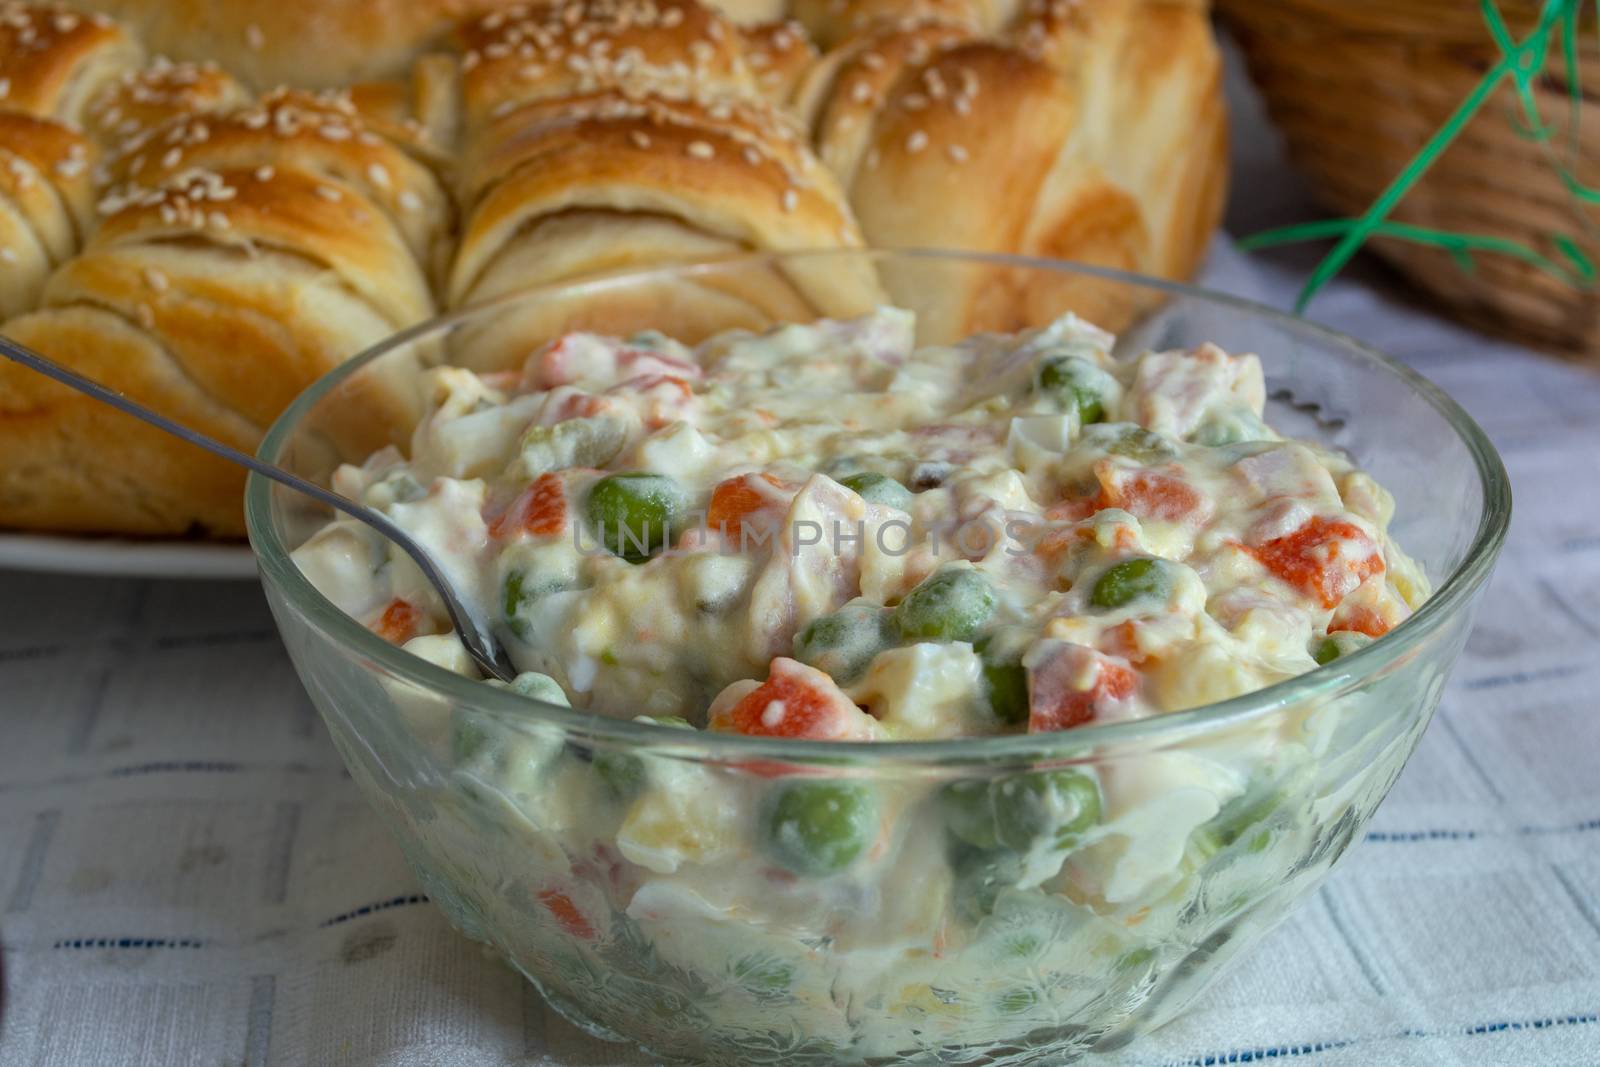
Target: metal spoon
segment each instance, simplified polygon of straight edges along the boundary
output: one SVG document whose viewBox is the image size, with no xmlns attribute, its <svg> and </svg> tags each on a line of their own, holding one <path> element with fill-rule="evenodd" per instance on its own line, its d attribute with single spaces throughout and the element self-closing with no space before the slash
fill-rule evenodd
<svg viewBox="0 0 1600 1067">
<path fill-rule="evenodd" d="M 278 482 L 367 524 L 405 551 L 440 596 L 456 634 L 478 668 L 491 677 L 510 682 L 517 673 L 486 621 L 459 595 L 422 546 L 382 514 L 259 459 L 173 421 L 93 381 L 80 376 L 32 350 L 5 337 L 0 337 L 1 355 L 174 436 Z"/>
</svg>

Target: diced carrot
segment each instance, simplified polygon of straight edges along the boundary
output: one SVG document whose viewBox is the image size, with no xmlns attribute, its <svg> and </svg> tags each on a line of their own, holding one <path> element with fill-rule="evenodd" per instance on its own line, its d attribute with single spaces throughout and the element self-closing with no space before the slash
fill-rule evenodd
<svg viewBox="0 0 1600 1067">
<path fill-rule="evenodd" d="M 865 739 L 870 736 L 867 727 L 871 720 L 835 684 L 827 674 L 788 658 L 778 657 L 772 661 L 767 681 L 745 696 L 727 713 L 732 730 L 744 735 L 829 740 Z"/>
<path fill-rule="evenodd" d="M 1137 675 L 1129 666 L 1091 649 L 1075 645 L 1065 645 L 1059 655 L 1030 674 L 1030 733 L 1051 732 L 1069 729 L 1093 721 L 1110 703 L 1130 697 L 1137 687 Z"/>
<path fill-rule="evenodd" d="M 1390 629 L 1389 623 L 1375 610 L 1366 606 L 1355 607 L 1341 606 L 1329 623 L 1328 632 L 1349 631 L 1357 632 L 1376 638 L 1385 635 Z"/>
<path fill-rule="evenodd" d="M 401 598 L 396 598 L 387 605 L 380 617 L 371 627 L 376 634 L 388 642 L 398 645 L 403 644 L 416 635 L 418 626 L 424 615 L 420 608 Z"/>
<path fill-rule="evenodd" d="M 1102 635 L 1100 642 L 1101 649 L 1109 654 L 1126 659 L 1132 663 L 1138 663 L 1146 657 L 1138 641 L 1139 624 L 1130 619 L 1106 630 Z"/>
<path fill-rule="evenodd" d="M 769 474 L 763 473 L 759 475 L 741 475 L 722 481 L 714 487 L 707 509 L 707 527 L 712 530 L 720 530 L 729 538 L 739 538 L 746 518 L 774 503 L 772 495 L 762 491 L 753 481 L 757 476 L 773 487 L 788 488 L 785 482 Z"/>
<path fill-rule="evenodd" d="M 1102 491 L 1100 507 L 1119 507 L 1142 519 L 1176 522 L 1200 509 L 1202 503 L 1199 493 L 1190 485 L 1179 477 L 1142 469 L 1107 483 Z"/>
<path fill-rule="evenodd" d="M 558 422 L 576 418 L 591 417 L 613 407 L 613 402 L 603 397 L 580 391 L 574 391 L 565 395 L 556 405 L 553 411 L 554 421 Z"/>
<path fill-rule="evenodd" d="M 511 505 L 504 513 L 490 523 L 489 532 L 492 538 L 504 539 L 523 531 L 538 537 L 559 534 L 565 527 L 567 508 L 563 481 L 557 473 L 548 472 L 539 476 Z"/>
<path fill-rule="evenodd" d="M 689 382 L 681 377 L 664 374 L 647 374 L 626 380 L 610 388 L 608 392 L 625 392 L 642 394 L 658 387 L 665 386 L 673 388 L 686 398 L 692 395 L 692 388 Z"/>
<path fill-rule="evenodd" d="M 556 890 L 543 890 L 536 897 L 566 933 L 583 940 L 594 940 L 595 930 L 566 893 Z"/>
<path fill-rule="evenodd" d="M 1352 523 L 1315 516 L 1291 533 L 1266 542 L 1252 550 L 1257 559 L 1282 580 L 1320 602 L 1324 608 L 1332 609 L 1367 578 L 1384 570 L 1382 558 L 1368 536 Z"/>
</svg>

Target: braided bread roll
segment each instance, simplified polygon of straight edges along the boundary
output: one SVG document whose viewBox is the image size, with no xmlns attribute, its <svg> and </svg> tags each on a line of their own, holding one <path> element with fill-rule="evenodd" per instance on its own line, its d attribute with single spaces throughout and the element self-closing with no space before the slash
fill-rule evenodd
<svg viewBox="0 0 1600 1067">
<path fill-rule="evenodd" d="M 1132 0 L 1039 1 L 1022 13 L 1003 40 L 983 36 L 975 28 L 998 10 L 970 10 L 955 20 L 870 22 L 811 68 L 794 98 L 821 157 L 840 176 L 869 245 L 938 247 L 1021 253 L 1166 276 L 1185 276 L 1195 267 L 1220 213 L 1226 147 L 1220 100 L 1219 63 L 1199 4 Z M 1083 276 L 1067 281 L 1000 267 L 967 271 L 959 282 L 949 270 L 913 262 L 888 267 L 885 284 L 894 297 L 919 311 L 935 337 L 955 337 L 980 329 L 1012 330 L 1067 305 L 1115 330 L 1140 311 L 1129 289 Z"/>
<path fill-rule="evenodd" d="M 106 216 L 84 252 L 50 277 L 41 309 L 6 323 L 3 332 L 124 393 L 240 448 L 253 449 L 264 429 L 302 388 L 350 355 L 435 312 L 422 260 L 436 248 L 446 219 L 445 193 L 431 173 L 364 126 L 347 103 L 282 92 L 258 104 L 218 116 L 181 117 L 147 131 L 108 168 L 121 185 L 100 205 Z M 242 531 L 240 471 L 8 363 L 0 368 L 0 454 L 23 459 L 0 467 L 0 523 L 14 527 L 168 535 L 194 532 L 237 537 Z M 347 430 L 373 448 L 395 436 L 416 417 L 414 396 L 375 390 L 364 398 L 370 419 Z"/>
<path fill-rule="evenodd" d="M 62 6 L 0 3 L 0 318 L 34 307 L 48 273 L 78 251 L 92 223 L 94 143 L 76 126 L 104 86 L 140 62 L 139 48 L 117 26 L 102 18 L 87 18 Z"/>
<path fill-rule="evenodd" d="M 314 88 L 332 88 L 402 76 L 412 62 L 432 49 L 460 20 L 487 11 L 522 7 L 511 0 L 73 0 L 77 7 L 111 16 L 130 26 L 153 51 L 183 60 L 214 60 L 258 90 L 286 85 Z M 742 24 L 769 21 L 783 15 L 783 0 L 718 0 L 712 5 Z M 567 6 L 591 8 L 603 5 L 569 0 Z"/>
<path fill-rule="evenodd" d="M 633 267 L 726 257 L 752 251 L 860 246 L 861 238 L 836 183 L 806 147 L 798 129 L 766 101 L 745 59 L 741 32 L 721 15 L 690 0 L 624 0 L 595 6 L 595 18 L 571 18 L 568 5 L 528 7 L 519 19 L 500 12 L 462 28 L 466 146 L 459 193 L 467 212 L 447 291 L 452 305 L 474 304 L 520 288 Z M 548 302 L 504 314 L 492 326 L 463 332 L 461 358 L 478 367 L 515 362 L 557 313 L 594 327 L 624 332 L 648 326 L 692 337 L 725 326 L 864 310 L 881 295 L 869 270 L 828 268 L 751 271 L 736 282 L 725 276 L 712 284 L 680 279 L 630 289 L 628 302 L 609 294 L 584 310 Z"/>
</svg>

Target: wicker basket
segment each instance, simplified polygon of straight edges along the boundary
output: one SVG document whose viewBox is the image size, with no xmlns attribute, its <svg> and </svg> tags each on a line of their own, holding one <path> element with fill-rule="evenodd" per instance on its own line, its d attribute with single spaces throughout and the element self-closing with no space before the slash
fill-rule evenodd
<svg viewBox="0 0 1600 1067">
<path fill-rule="evenodd" d="M 1364 212 L 1500 58 L 1478 4 L 1465 0 L 1217 0 L 1217 7 L 1238 38 L 1271 113 L 1318 196 L 1343 217 Z M 1583 87 L 1588 95 L 1576 147 L 1566 137 L 1570 113 L 1557 32 L 1537 95 L 1542 116 L 1559 133 L 1543 144 L 1520 132 L 1521 109 L 1508 79 L 1390 216 L 1391 220 L 1452 232 L 1513 238 L 1554 259 L 1563 259 L 1550 235 L 1566 235 L 1595 263 L 1600 263 L 1600 205 L 1580 206 L 1551 160 L 1577 151 L 1576 177 L 1590 187 L 1600 183 L 1600 51 L 1592 5 L 1585 1 L 1586 22 L 1578 36 Z M 1600 361 L 1600 290 L 1570 283 L 1506 254 L 1476 253 L 1476 270 L 1466 271 L 1445 250 L 1381 238 L 1371 246 L 1466 321 L 1572 356 Z M 1518 42 L 1538 23 L 1540 0 L 1500 0 L 1499 6 Z"/>
</svg>

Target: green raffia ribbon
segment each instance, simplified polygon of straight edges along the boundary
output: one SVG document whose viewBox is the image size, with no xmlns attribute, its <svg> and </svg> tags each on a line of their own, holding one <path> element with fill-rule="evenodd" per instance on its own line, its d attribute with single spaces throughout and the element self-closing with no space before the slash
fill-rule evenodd
<svg viewBox="0 0 1600 1067">
<path fill-rule="evenodd" d="M 1484 252 L 1513 256 L 1579 287 L 1595 285 L 1597 265 L 1571 237 L 1550 235 L 1562 258 L 1554 259 L 1519 241 L 1487 235 L 1461 234 L 1389 221 L 1389 215 L 1504 82 L 1511 80 L 1522 112 L 1518 134 L 1545 146 L 1552 166 L 1573 198 L 1580 204 L 1600 204 L 1600 189 L 1584 184 L 1577 175 L 1580 150 L 1579 125 L 1582 94 L 1577 34 L 1585 0 L 1546 0 L 1535 28 L 1520 43 L 1514 39 L 1495 0 L 1479 0 L 1486 24 L 1502 55 L 1448 119 L 1361 216 L 1286 226 L 1241 239 L 1240 246 L 1249 250 L 1309 240 L 1339 238 L 1335 246 L 1320 263 L 1297 297 L 1296 312 L 1303 312 L 1318 291 L 1342 269 L 1370 237 L 1389 237 L 1444 249 L 1468 273 L 1474 269 L 1473 253 Z M 1566 159 L 1558 158 L 1552 141 L 1554 131 L 1541 117 L 1532 84 L 1544 71 L 1553 32 L 1558 34 L 1569 100 Z M 1600 0 L 1595 0 L 1596 13 L 1600 16 Z"/>
</svg>

